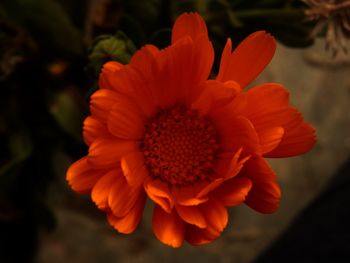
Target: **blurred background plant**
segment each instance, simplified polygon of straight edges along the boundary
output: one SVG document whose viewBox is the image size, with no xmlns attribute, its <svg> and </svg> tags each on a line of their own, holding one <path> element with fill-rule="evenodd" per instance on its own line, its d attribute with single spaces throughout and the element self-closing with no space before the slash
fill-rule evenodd
<svg viewBox="0 0 350 263">
<path fill-rule="evenodd" d="M 217 54 L 221 52 L 227 37 L 231 37 L 234 43 L 238 43 L 251 32 L 258 30 L 265 30 L 271 32 L 279 42 L 289 47 L 304 48 L 312 45 L 317 36 L 326 37 L 328 45 L 335 54 L 340 49 L 346 50 L 344 44 L 349 35 L 349 1 L 283 0 L 146 0 L 142 1 L 136 0 L 1 0 L 0 5 L 0 143 L 0 262 L 33 262 L 37 248 L 39 233 L 44 229 L 49 230 L 55 228 L 55 216 L 48 202 L 48 189 L 56 189 L 64 178 L 57 178 L 55 156 L 59 153 L 72 161 L 82 156 L 86 150 L 81 137 L 82 121 L 87 114 L 89 97 L 93 91 L 97 89 L 97 77 L 104 62 L 111 60 L 127 63 L 134 52 L 148 42 L 163 48 L 170 43 L 171 27 L 175 18 L 184 11 L 195 11 L 203 15 L 207 22 L 210 36 Z M 219 56 L 216 56 L 214 71 L 217 67 Z"/>
</svg>

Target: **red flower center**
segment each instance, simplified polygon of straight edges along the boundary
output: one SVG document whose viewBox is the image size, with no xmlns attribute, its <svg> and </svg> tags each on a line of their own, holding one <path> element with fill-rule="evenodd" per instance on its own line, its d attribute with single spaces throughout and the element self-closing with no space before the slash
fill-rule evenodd
<svg viewBox="0 0 350 263">
<path fill-rule="evenodd" d="M 189 110 L 181 106 L 176 106 L 166 110 L 160 111 L 149 123 L 146 127 L 146 131 L 141 144 L 141 148 L 144 154 L 145 159 L 145 163 L 150 173 L 154 178 L 158 178 L 172 185 L 183 186 L 192 184 L 198 180 L 211 180 L 213 172 L 213 163 L 218 147 L 216 132 L 214 127 L 210 121 L 205 118 L 199 116 L 197 112 L 193 110 Z"/>
</svg>

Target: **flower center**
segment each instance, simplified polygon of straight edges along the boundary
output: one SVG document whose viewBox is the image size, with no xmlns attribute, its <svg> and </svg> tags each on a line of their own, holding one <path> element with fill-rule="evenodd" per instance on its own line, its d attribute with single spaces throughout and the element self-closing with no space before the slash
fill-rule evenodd
<svg viewBox="0 0 350 263">
<path fill-rule="evenodd" d="M 141 146 L 145 159 L 145 163 L 152 177 L 157 178 L 172 185 L 181 186 L 192 184 L 199 180 L 211 180 L 213 173 L 213 163 L 218 147 L 216 132 L 211 122 L 204 118 L 199 116 L 197 112 L 193 110 L 189 110 L 181 106 L 176 106 L 169 109 L 160 111 L 147 125 L 145 134 L 142 140 Z"/>
</svg>

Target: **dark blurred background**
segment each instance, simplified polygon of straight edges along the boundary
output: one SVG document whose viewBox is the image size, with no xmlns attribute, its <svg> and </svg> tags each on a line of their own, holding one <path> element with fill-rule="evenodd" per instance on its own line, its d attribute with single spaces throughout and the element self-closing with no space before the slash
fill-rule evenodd
<svg viewBox="0 0 350 263">
<path fill-rule="evenodd" d="M 73 0 L 0 0 L 0 210 L 0 262 L 68 262 L 216 262 L 255 263 L 272 262 L 350 262 L 349 200 L 350 180 L 349 156 L 350 150 L 350 59 L 347 54 L 350 20 L 349 1 L 325 0 L 249 0 Z M 317 129 L 318 143 L 311 152 L 301 157 L 271 161 L 282 187 L 283 197 L 279 211 L 272 215 L 261 215 L 243 206 L 231 210 L 231 221 L 224 234 L 212 244 L 200 247 L 185 246 L 177 250 L 166 247 L 157 241 L 150 226 L 151 212 L 148 206 L 141 224 L 134 234 L 127 236 L 120 235 L 109 226 L 104 217 L 92 204 L 89 197 L 79 195 L 70 190 L 65 180 L 66 169 L 74 161 L 86 154 L 87 149 L 81 138 L 82 121 L 88 113 L 89 96 L 97 89 L 98 74 L 104 62 L 111 60 L 127 63 L 134 52 L 144 44 L 151 43 L 161 47 L 169 46 L 172 26 L 177 16 L 185 11 L 197 11 L 205 18 L 216 53 L 215 74 L 222 49 L 228 36 L 236 44 L 249 34 L 257 30 L 267 30 L 276 37 L 279 43 L 275 58 L 256 82 L 280 82 L 290 89 L 292 102 Z"/>
</svg>

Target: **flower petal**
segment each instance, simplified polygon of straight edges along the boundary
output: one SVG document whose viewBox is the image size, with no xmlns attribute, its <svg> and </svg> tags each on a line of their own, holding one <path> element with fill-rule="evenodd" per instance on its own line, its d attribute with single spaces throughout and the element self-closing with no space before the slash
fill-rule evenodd
<svg viewBox="0 0 350 263">
<path fill-rule="evenodd" d="M 93 165 L 99 167 L 104 167 L 108 166 L 115 165 L 120 161 L 122 157 L 132 152 L 138 151 L 138 146 L 136 141 L 129 141 L 113 139 L 97 138 L 91 145 L 89 149 L 88 161 Z"/>
<path fill-rule="evenodd" d="M 203 88 L 203 91 L 193 104 L 192 103 L 191 108 L 198 111 L 201 115 L 205 115 L 210 111 L 212 107 L 214 107 L 218 105 L 222 106 L 226 103 L 230 102 L 234 97 L 237 93 L 237 91 L 235 83 L 231 81 L 226 83 L 222 83 L 214 80 L 207 80 L 202 84 Z"/>
<path fill-rule="evenodd" d="M 115 169 L 111 171 L 110 171 L 100 178 L 94 186 L 91 193 L 91 197 L 93 201 L 97 206 L 99 209 L 104 210 L 108 208 L 108 198 L 111 188 L 113 184 L 117 179 L 118 175 L 118 171 L 119 170 Z"/>
<path fill-rule="evenodd" d="M 201 196 L 197 196 L 200 191 L 206 187 L 209 183 L 207 182 L 198 182 L 194 185 L 192 185 L 181 187 L 173 187 L 172 192 L 175 202 L 176 203 L 180 205 L 187 206 L 193 206 L 207 201 L 208 200 L 208 196 L 203 195 Z"/>
<path fill-rule="evenodd" d="M 122 174 L 119 174 L 116 179 L 112 185 L 108 198 L 108 205 L 115 216 L 120 217 L 124 217 L 130 210 L 134 206 L 136 201 L 139 199 L 143 192 L 141 187 L 131 187 L 127 184 L 126 180 Z"/>
<path fill-rule="evenodd" d="M 224 111 L 217 111 L 213 114 L 211 114 L 211 118 L 217 128 L 221 140 L 220 147 L 223 151 L 233 153 L 231 152 L 236 152 L 241 148 L 243 148 L 243 152 L 249 155 L 254 154 L 261 154 L 260 144 L 259 141 L 258 136 L 251 122 L 246 118 L 242 116 L 235 116 L 234 112 Z"/>
<path fill-rule="evenodd" d="M 185 226 L 182 220 L 180 219 L 175 210 L 173 210 L 169 213 L 165 212 L 161 207 L 156 205 L 153 211 L 152 227 L 155 235 L 161 242 L 170 246 L 177 248 L 182 246 L 185 234 Z"/>
<path fill-rule="evenodd" d="M 139 74 L 143 75 L 143 79 L 147 81 L 150 76 L 152 76 L 152 73 L 150 65 L 154 62 L 153 61 L 159 52 L 158 48 L 156 46 L 147 44 L 135 53 L 132 57 L 130 61 L 130 65 L 137 70 Z"/>
<path fill-rule="evenodd" d="M 93 117 L 103 123 L 105 123 L 113 105 L 121 99 L 119 94 L 111 90 L 103 89 L 99 89 L 101 90 L 98 90 L 91 96 L 90 109 L 92 117 Z"/>
<path fill-rule="evenodd" d="M 303 123 L 293 129 L 287 129 L 281 141 L 277 147 L 267 154 L 264 155 L 267 157 L 289 157 L 299 155 L 304 153 L 308 151 L 315 145 L 316 141 L 315 129 L 310 125 L 306 123 Z"/>
<path fill-rule="evenodd" d="M 243 89 L 246 86 L 256 78 L 271 60 L 275 52 L 276 46 L 274 38 L 270 35 L 263 31 L 259 31 L 250 35 L 238 45 L 238 47 L 234 50 L 232 54 L 229 55 L 232 44 L 230 40 L 227 43 L 222 55 L 219 73 L 216 80 L 223 81 L 234 80 L 240 84 Z"/>
<path fill-rule="evenodd" d="M 162 207 L 162 209 L 168 213 L 171 213 L 171 211 L 174 205 L 174 202 L 168 186 L 168 185 L 159 180 L 155 180 L 149 177 L 145 182 L 144 184 L 144 188 L 149 198 L 161 207 Z"/>
<path fill-rule="evenodd" d="M 284 134 L 284 130 L 283 127 L 274 127 L 267 129 L 263 130 L 258 133 L 260 144 L 262 151 L 263 154 L 269 153 L 279 145 L 282 139 Z"/>
<path fill-rule="evenodd" d="M 243 177 L 237 177 L 239 178 L 234 178 L 227 181 L 214 191 L 213 194 L 217 200 L 226 206 L 235 206 L 240 204 L 244 202 L 246 197 L 252 186 L 252 182 L 250 179 Z"/>
<path fill-rule="evenodd" d="M 113 78 L 110 77 L 112 77 L 114 73 L 118 71 L 124 67 L 124 65 L 118 62 L 114 61 L 109 61 L 104 64 L 102 68 L 101 73 L 99 77 L 99 88 L 102 89 L 112 89 L 113 83 Z"/>
<path fill-rule="evenodd" d="M 234 177 L 239 173 L 243 166 L 246 161 L 250 159 L 251 156 L 249 155 L 245 157 L 241 158 L 241 154 L 243 149 L 242 146 L 237 152 L 233 154 L 231 153 L 224 153 L 219 155 L 214 167 L 214 169 L 215 173 L 219 175 L 225 180 L 226 180 L 230 179 Z"/>
<path fill-rule="evenodd" d="M 142 184 L 146 178 L 148 174 L 148 172 L 144 164 L 144 157 L 142 153 L 140 152 L 134 152 L 122 157 L 121 162 L 121 167 L 124 175 L 127 181 L 130 186 L 134 186 Z"/>
<path fill-rule="evenodd" d="M 174 105 L 176 103 L 182 103 L 189 105 L 199 96 L 202 90 L 202 86 L 200 84 L 208 78 L 214 58 L 214 53 L 212 45 L 206 38 L 202 37 L 197 38 L 195 41 L 188 37 L 180 40 L 173 45 L 161 51 L 157 57 L 156 63 L 153 66 L 154 82 L 153 86 L 154 92 L 156 98 L 157 104 L 164 108 Z"/>
<path fill-rule="evenodd" d="M 124 234 L 128 234 L 133 232 L 135 230 L 139 223 L 141 219 L 143 212 L 146 200 L 145 196 L 143 193 L 138 199 L 135 203 L 135 204 L 130 210 L 124 217 L 117 217 L 112 213 L 108 213 L 107 218 L 108 222 L 119 232 Z"/>
<path fill-rule="evenodd" d="M 209 201 L 204 203 L 200 205 L 200 209 L 204 216 L 207 223 L 207 227 L 203 229 L 197 227 L 193 225 L 186 225 L 186 239 L 189 243 L 193 245 L 197 245 L 206 244 L 218 238 L 226 226 L 228 222 L 228 215 L 227 210 L 223 204 L 214 199 L 210 199 Z"/>
<path fill-rule="evenodd" d="M 144 125 L 145 119 L 135 105 L 131 101 L 126 100 L 115 103 L 111 110 L 107 120 L 107 125 L 110 132 L 115 136 L 122 139 L 132 139 L 136 140 L 141 138 L 144 132 Z"/>
<path fill-rule="evenodd" d="M 194 40 L 200 36 L 205 35 L 208 39 L 208 33 L 207 28 L 205 22 L 201 16 L 199 14 L 195 13 L 184 13 L 177 18 L 174 24 L 172 31 L 172 38 L 171 43 L 173 44 L 179 40 L 183 38 L 188 36 Z"/>
<path fill-rule="evenodd" d="M 186 222 L 190 224 L 198 226 L 200 228 L 206 228 L 207 226 L 205 219 L 202 212 L 201 212 L 197 206 L 186 206 L 176 205 L 176 210 L 179 216 Z"/>
<path fill-rule="evenodd" d="M 208 225 L 208 228 L 212 228 L 221 233 L 224 229 L 226 226 L 228 222 L 228 214 L 227 210 L 223 204 L 214 198 L 210 198 L 207 202 L 204 203 L 199 206 L 205 218 Z"/>
<path fill-rule="evenodd" d="M 90 191 L 99 179 L 104 175 L 106 171 L 104 170 L 96 169 L 92 167 L 91 166 L 88 162 L 87 157 L 83 157 L 83 158 L 77 161 L 70 166 L 67 172 L 67 176 L 66 179 L 74 191 L 82 193 L 89 193 Z"/>
<path fill-rule="evenodd" d="M 140 71 L 142 69 L 138 62 L 134 62 L 136 68 L 130 64 L 125 66 L 121 69 L 117 71 L 113 72 L 108 72 L 102 71 L 100 80 L 105 74 L 107 79 L 108 77 L 110 83 L 109 90 L 114 91 L 134 101 L 146 116 L 152 116 L 155 110 L 155 105 L 152 92 L 150 88 L 148 83 L 153 76 L 149 75 L 150 70 L 141 73 Z M 141 52 L 148 52 L 147 49 L 143 49 L 139 51 L 138 50 L 137 54 Z M 148 65 L 149 66 L 154 62 L 149 62 Z"/>
<path fill-rule="evenodd" d="M 281 192 L 279 187 L 276 181 L 276 176 L 274 172 L 268 164 L 263 158 L 251 158 L 245 165 L 240 174 L 240 176 L 248 178 L 252 180 L 253 184 L 252 188 L 249 193 L 246 199 L 245 203 L 252 208 L 257 211 L 263 213 L 273 213 L 278 208 L 281 196 Z"/>
<path fill-rule="evenodd" d="M 188 224 L 187 226 L 186 224 L 186 231 L 185 240 L 192 245 L 202 245 L 207 244 L 211 242 L 219 237 L 221 233 L 217 231 L 212 228 L 200 228 L 194 225 L 192 225 Z"/>
<path fill-rule="evenodd" d="M 83 135 L 84 141 L 87 145 L 91 145 L 92 142 L 96 139 L 100 137 L 102 137 L 106 138 L 111 136 L 111 135 L 108 130 L 106 125 L 102 123 L 97 119 L 91 116 L 89 116 L 84 120 L 83 127 Z"/>
</svg>

